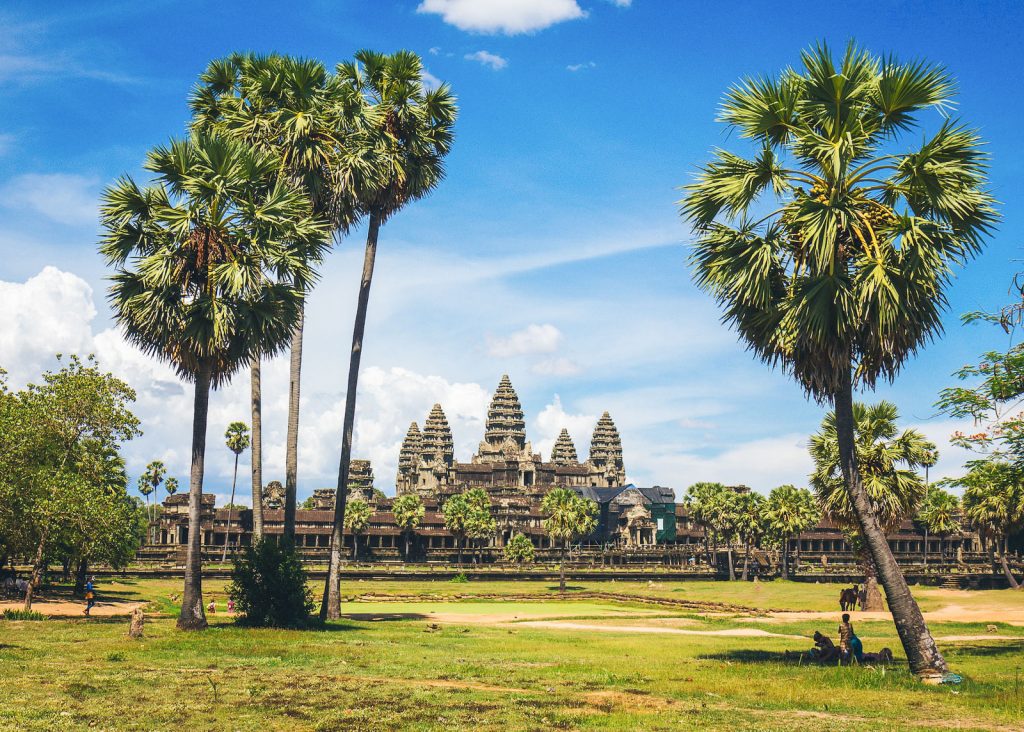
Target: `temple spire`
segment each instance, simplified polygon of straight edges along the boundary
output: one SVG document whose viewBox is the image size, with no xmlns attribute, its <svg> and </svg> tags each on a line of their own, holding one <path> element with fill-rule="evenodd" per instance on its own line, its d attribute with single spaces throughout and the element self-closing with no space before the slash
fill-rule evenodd
<svg viewBox="0 0 1024 732">
<path fill-rule="evenodd" d="M 440 404 L 434 404 L 422 430 L 421 453 L 422 460 L 428 464 L 438 460 L 449 466 L 453 464 L 454 460 L 453 437 L 448 422 Z"/>
<path fill-rule="evenodd" d="M 602 477 L 602 482 L 609 486 L 614 486 L 623 484 L 625 480 L 621 441 L 617 428 L 606 410 L 599 420 L 593 433 L 588 461 L 591 472 Z"/>
<path fill-rule="evenodd" d="M 520 401 L 506 373 L 501 379 L 489 406 L 485 428 L 485 442 L 492 446 L 503 446 L 510 438 L 521 451 L 526 442 L 524 417 Z"/>
<path fill-rule="evenodd" d="M 578 465 L 577 453 L 572 439 L 567 430 L 563 428 L 553 447 L 551 455 L 551 462 L 560 465 Z"/>
</svg>

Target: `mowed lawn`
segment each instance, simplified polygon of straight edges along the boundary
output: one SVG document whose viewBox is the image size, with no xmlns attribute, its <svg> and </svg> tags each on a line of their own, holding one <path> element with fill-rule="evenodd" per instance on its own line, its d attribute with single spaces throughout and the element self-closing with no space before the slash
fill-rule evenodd
<svg viewBox="0 0 1024 732">
<path fill-rule="evenodd" d="M 940 642 L 955 671 L 965 677 L 958 687 L 923 687 L 904 670 L 901 650 L 891 622 L 857 622 L 868 651 L 888 645 L 899 657 L 896 667 L 819 668 L 800 658 L 814 629 L 835 633 L 834 620 L 813 619 L 766 622 L 755 613 L 716 613 L 710 616 L 637 602 L 561 599 L 548 582 L 347 582 L 345 620 L 313 632 L 238 629 L 224 613 L 223 583 L 209 582 L 206 587 L 221 609 L 206 632 L 185 635 L 174 628 L 172 596 L 180 581 L 132 580 L 102 583 L 100 599 L 143 600 L 166 614 L 149 617 L 144 641 L 128 640 L 126 619 L 54 619 L 38 622 L 0 621 L 0 729 L 223 730 L 470 729 L 832 729 L 1024 729 L 1024 651 L 1024 628 L 1000 623 L 993 635 L 982 622 L 933 624 L 935 636 L 966 639 Z M 761 609 L 824 611 L 835 609 L 836 586 L 792 583 L 605 583 L 573 584 L 583 590 L 724 602 Z M 1024 605 L 1024 595 L 1007 591 L 964 594 L 958 604 L 1014 610 Z M 950 601 L 940 591 L 919 590 L 925 608 L 938 608 Z M 763 634 L 734 636 L 720 633 L 753 630 Z"/>
</svg>

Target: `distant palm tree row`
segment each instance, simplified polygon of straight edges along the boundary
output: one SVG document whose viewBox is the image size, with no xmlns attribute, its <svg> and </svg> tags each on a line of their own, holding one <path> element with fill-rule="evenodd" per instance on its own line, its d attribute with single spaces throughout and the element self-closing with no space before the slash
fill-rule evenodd
<svg viewBox="0 0 1024 732">
<path fill-rule="evenodd" d="M 253 510 L 256 534 L 262 534 L 262 434 L 260 362 L 286 351 L 291 353 L 286 463 L 285 543 L 294 539 L 297 482 L 300 379 L 305 302 L 331 241 L 366 219 L 367 241 L 352 341 L 330 564 L 321 615 L 331 619 L 340 615 L 339 573 L 360 357 L 380 226 L 408 203 L 428 194 L 444 176 L 444 159 L 450 147 L 457 107 L 447 85 L 428 91 L 420 58 L 404 50 L 391 55 L 362 51 L 331 73 L 320 62 L 275 55 L 237 54 L 211 63 L 192 94 L 191 135 L 150 151 L 145 166 L 155 180 L 143 188 L 126 175 L 103 194 L 101 251 L 115 271 L 110 296 L 118 322 L 130 342 L 168 363 L 195 388 L 189 504 L 189 539 L 180 628 L 197 630 L 206 626 L 202 600 L 199 515 L 203 481 L 209 393 L 247 367 L 252 375 Z M 228 436 L 230 450 L 239 455 L 242 445 Z"/>
</svg>

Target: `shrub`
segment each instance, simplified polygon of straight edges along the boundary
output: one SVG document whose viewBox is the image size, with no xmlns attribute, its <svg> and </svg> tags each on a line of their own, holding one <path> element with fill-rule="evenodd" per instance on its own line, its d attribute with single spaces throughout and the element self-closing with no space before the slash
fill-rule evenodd
<svg viewBox="0 0 1024 732">
<path fill-rule="evenodd" d="M 535 558 L 535 549 L 533 544 L 528 537 L 521 533 L 517 533 L 509 540 L 504 549 L 504 557 L 506 561 L 518 563 L 532 563 Z"/>
<path fill-rule="evenodd" d="M 235 603 L 236 623 L 257 627 L 297 628 L 309 626 L 314 605 L 311 593 L 307 585 L 307 577 L 296 549 L 290 544 L 281 545 L 265 538 L 258 541 L 235 560 L 228 595 Z"/>
<path fill-rule="evenodd" d="M 35 611 L 30 611 L 11 609 L 5 609 L 3 612 L 3 619 L 13 621 L 41 621 L 46 619 L 46 616 L 39 612 Z"/>
<path fill-rule="evenodd" d="M 449 582 L 456 583 L 466 583 L 469 581 L 467 576 L 465 572 L 461 572 L 451 578 Z"/>
</svg>

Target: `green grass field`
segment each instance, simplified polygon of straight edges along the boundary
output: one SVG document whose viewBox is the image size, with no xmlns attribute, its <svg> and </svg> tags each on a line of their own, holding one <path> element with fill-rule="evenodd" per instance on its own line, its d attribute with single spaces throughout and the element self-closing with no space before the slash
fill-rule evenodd
<svg viewBox="0 0 1024 732">
<path fill-rule="evenodd" d="M 932 624 L 940 644 L 963 683 L 956 687 L 924 687 L 907 674 L 892 623 L 855 621 L 868 651 L 889 645 L 899 658 L 895 667 L 818 667 L 785 652 L 806 651 L 815 628 L 835 634 L 835 619 L 764 619 L 761 612 L 701 615 L 643 603 L 645 595 L 722 602 L 766 610 L 834 611 L 836 586 L 792 583 L 581 583 L 562 600 L 551 584 L 535 582 L 351 582 L 344 586 L 346 619 L 317 632 L 238 629 L 224 613 L 224 583 L 208 582 L 205 589 L 221 608 L 205 633 L 185 634 L 174 629 L 172 594 L 181 590 L 178 580 L 129 580 L 102 584 L 100 599 L 151 602 L 144 640 L 128 640 L 125 618 L 79 618 L 0 622 L 0 729 L 36 730 L 86 728 L 120 730 L 591 729 L 853 730 L 858 729 L 1024 729 L 1024 628 L 997 622 L 998 633 L 986 633 L 985 622 Z M 999 615 L 1022 610 L 1024 595 L 1009 591 L 948 594 L 923 588 L 918 591 L 925 609 L 937 609 L 953 603 Z M 571 600 L 572 593 L 587 590 L 634 596 L 636 601 Z M 752 631 L 771 634 L 738 636 L 723 633 Z"/>
</svg>

